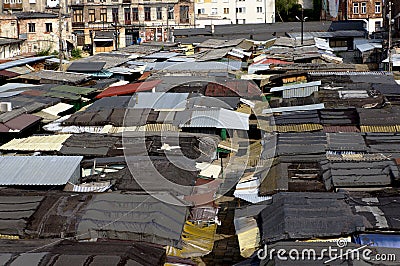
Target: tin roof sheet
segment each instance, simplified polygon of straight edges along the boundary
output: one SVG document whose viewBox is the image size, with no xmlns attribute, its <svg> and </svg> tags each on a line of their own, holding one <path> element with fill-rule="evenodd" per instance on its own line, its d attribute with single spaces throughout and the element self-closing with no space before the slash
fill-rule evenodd
<svg viewBox="0 0 400 266">
<path fill-rule="evenodd" d="M 82 156 L 0 156 L 0 185 L 65 185 L 72 177 L 78 167 L 80 167 L 80 163 L 83 158 Z"/>
</svg>

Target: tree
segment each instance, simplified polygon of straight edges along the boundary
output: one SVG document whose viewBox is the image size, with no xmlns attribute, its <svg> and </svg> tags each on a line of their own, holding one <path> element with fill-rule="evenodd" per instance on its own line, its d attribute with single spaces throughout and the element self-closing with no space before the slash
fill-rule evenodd
<svg viewBox="0 0 400 266">
<path fill-rule="evenodd" d="M 295 9 L 298 4 L 298 0 L 276 0 L 276 4 L 275 2 L 276 8 L 276 12 L 282 21 L 282 23 L 285 19 L 287 21 L 290 16 L 290 11 L 294 9 Z"/>
</svg>

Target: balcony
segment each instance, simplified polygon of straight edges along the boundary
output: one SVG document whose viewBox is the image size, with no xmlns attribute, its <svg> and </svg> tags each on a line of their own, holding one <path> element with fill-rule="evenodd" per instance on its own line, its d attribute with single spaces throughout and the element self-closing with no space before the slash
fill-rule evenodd
<svg viewBox="0 0 400 266">
<path fill-rule="evenodd" d="M 83 22 L 72 22 L 72 27 L 75 28 L 84 28 L 85 27 L 85 23 Z"/>
<path fill-rule="evenodd" d="M 125 20 L 125 25 L 131 25 L 131 20 Z"/>
<path fill-rule="evenodd" d="M 131 0 L 123 0 L 122 3 L 125 3 L 130 4 L 131 2 Z"/>
<path fill-rule="evenodd" d="M 23 9 L 22 4 L 23 3 L 13 3 L 15 4 L 4 3 L 3 5 L 3 9 L 6 9 L 4 10 L 8 9 L 17 10 L 21 10 Z"/>
</svg>

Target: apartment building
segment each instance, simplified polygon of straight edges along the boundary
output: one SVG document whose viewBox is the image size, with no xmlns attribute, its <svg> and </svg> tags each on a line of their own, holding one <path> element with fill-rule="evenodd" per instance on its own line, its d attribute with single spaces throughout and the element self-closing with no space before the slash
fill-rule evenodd
<svg viewBox="0 0 400 266">
<path fill-rule="evenodd" d="M 196 0 L 195 4 L 196 20 L 196 26 L 203 27 L 206 25 L 229 24 L 240 24 L 263 23 L 275 23 L 275 0 Z"/>
<path fill-rule="evenodd" d="M 142 41 L 166 41 L 171 39 L 173 29 L 178 28 L 193 27 L 195 18 L 194 15 L 194 5 L 193 0 L 91 0 L 72 0 L 70 5 L 72 17 L 72 26 L 77 39 L 78 46 L 83 46 L 86 44 L 93 44 L 96 52 L 106 51 L 123 47 Z"/>
<path fill-rule="evenodd" d="M 23 42 L 20 47 L 20 53 L 33 53 L 43 51 L 47 51 L 51 52 L 55 51 L 59 51 L 60 33 L 60 28 L 62 31 L 62 36 L 63 50 L 71 50 L 75 44 L 74 37 L 71 30 L 71 19 L 65 16 L 62 18 L 61 29 L 60 27 L 58 14 L 53 13 L 33 12 L 18 12 L 11 14 L 4 14 L 0 16 L 0 31 L 1 37 L 13 38 L 23 40 Z"/>
</svg>

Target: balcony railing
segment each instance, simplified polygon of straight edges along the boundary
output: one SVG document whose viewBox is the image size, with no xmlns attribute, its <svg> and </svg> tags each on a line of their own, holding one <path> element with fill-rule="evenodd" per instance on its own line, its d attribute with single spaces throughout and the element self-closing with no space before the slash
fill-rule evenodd
<svg viewBox="0 0 400 266">
<path fill-rule="evenodd" d="M 85 23 L 83 22 L 72 22 L 72 27 L 77 28 L 81 28 L 85 27 Z"/>
<path fill-rule="evenodd" d="M 21 9 L 22 10 L 23 6 L 22 8 L 22 3 L 17 3 L 11 4 L 7 3 L 9 4 L 4 3 L 3 5 L 3 9 L 12 9 L 17 10 Z"/>
<path fill-rule="evenodd" d="M 125 25 L 131 25 L 131 20 L 125 20 Z"/>
</svg>

